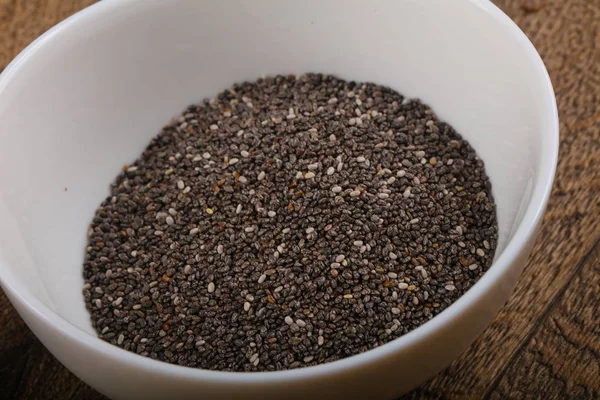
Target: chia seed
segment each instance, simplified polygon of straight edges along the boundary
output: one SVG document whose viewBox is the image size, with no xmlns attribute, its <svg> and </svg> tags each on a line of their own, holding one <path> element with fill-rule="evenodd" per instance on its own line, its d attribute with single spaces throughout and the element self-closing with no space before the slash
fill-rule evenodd
<svg viewBox="0 0 600 400">
<path fill-rule="evenodd" d="M 484 164 L 467 141 L 418 99 L 407 99 L 391 89 L 371 83 L 350 82 L 318 73 L 299 76 L 277 76 L 241 83 L 200 104 L 190 106 L 161 131 L 133 164 L 125 166 L 110 188 L 110 194 L 99 206 L 91 223 L 83 270 L 85 283 L 83 295 L 93 326 L 101 339 L 142 356 L 189 367 L 227 371 L 275 371 L 325 363 L 361 353 L 399 337 L 435 317 L 468 290 L 491 265 L 497 243 L 496 210 Z"/>
</svg>

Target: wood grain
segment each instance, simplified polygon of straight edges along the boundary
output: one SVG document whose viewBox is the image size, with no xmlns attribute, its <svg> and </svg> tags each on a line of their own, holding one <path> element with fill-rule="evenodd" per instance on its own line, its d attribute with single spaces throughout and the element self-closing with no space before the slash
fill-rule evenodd
<svg viewBox="0 0 600 400">
<path fill-rule="evenodd" d="M 535 1 L 544 5 L 534 12 L 525 12 L 523 0 L 497 0 L 496 4 L 508 14 L 527 34 L 542 56 L 551 76 L 558 102 L 561 132 L 561 148 L 555 185 L 537 245 L 512 297 L 491 325 L 463 355 L 432 380 L 403 398 L 410 399 L 549 398 L 600 398 L 600 359 L 600 309 L 600 286 L 598 270 L 598 243 L 600 232 L 600 0 L 561 0 Z M 57 362 L 30 332 L 0 292 L 0 399 L 58 398 L 65 399 L 99 399 L 103 397 L 81 382 Z M 94 1 L 90 0 L 0 0 L 0 68 L 4 67 L 23 47 L 49 27 Z"/>
<path fill-rule="evenodd" d="M 575 277 L 569 284 L 564 294 L 550 312 L 534 329 L 535 334 L 519 352 L 500 378 L 497 386 L 490 394 L 490 399 L 497 400 L 509 398 L 516 399 L 530 399 L 540 397 L 546 399 L 600 399 L 600 386 L 597 382 L 600 378 L 600 325 L 597 320 L 600 313 L 599 289 L 600 285 L 600 246 L 598 242 L 577 271 Z M 543 385 L 533 386 L 530 382 L 543 382 Z"/>
<path fill-rule="evenodd" d="M 24 47 L 51 27 L 76 12 L 95 2 L 95 0 L 0 0 L 0 71 L 4 68 Z"/>
</svg>

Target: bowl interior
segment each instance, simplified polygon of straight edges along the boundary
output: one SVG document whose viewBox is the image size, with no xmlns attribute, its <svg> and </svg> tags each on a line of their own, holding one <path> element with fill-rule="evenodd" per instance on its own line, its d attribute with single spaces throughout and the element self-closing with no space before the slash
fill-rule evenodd
<svg viewBox="0 0 600 400">
<path fill-rule="evenodd" d="M 191 103 L 198 102 L 239 81 L 277 73 L 325 72 L 350 80 L 379 82 L 430 104 L 441 118 L 452 124 L 472 144 L 486 164 L 497 204 L 500 230 L 499 257 L 519 225 L 551 149 L 546 77 L 529 49 L 506 28 L 507 21 L 496 20 L 480 2 L 414 1 L 313 1 L 252 1 L 232 0 L 213 2 L 147 0 L 103 9 L 102 13 L 89 13 L 56 29 L 36 44 L 3 74 L 0 86 L 0 275 L 24 288 L 68 321 L 93 335 L 81 294 L 83 258 L 87 227 L 99 202 L 108 194 L 108 185 L 124 164 L 133 161 L 162 126 Z"/>
</svg>

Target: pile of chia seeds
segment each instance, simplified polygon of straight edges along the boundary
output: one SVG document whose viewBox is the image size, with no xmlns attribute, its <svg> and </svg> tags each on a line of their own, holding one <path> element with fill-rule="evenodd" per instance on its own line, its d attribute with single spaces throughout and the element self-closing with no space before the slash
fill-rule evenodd
<svg viewBox="0 0 600 400">
<path fill-rule="evenodd" d="M 103 340 L 141 355 L 180 365 L 222 371 L 269 371 L 296 368 L 328 362 L 364 352 L 399 337 L 433 318 L 469 289 L 492 263 L 497 240 L 497 224 L 490 182 L 474 149 L 449 125 L 439 120 L 428 106 L 377 84 L 350 82 L 318 73 L 299 76 L 276 76 L 238 84 L 209 101 L 190 107 L 157 135 L 133 164 L 126 166 L 111 187 L 111 193 L 99 207 L 91 224 L 84 268 L 84 298 L 95 329 Z"/>
</svg>

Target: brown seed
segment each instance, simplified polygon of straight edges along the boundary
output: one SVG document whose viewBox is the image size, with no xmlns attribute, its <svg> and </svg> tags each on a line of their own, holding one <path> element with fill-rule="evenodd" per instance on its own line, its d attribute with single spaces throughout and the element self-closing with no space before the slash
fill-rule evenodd
<svg viewBox="0 0 600 400">
<path fill-rule="evenodd" d="M 432 318 L 463 294 L 490 266 L 497 240 L 494 206 L 484 168 L 473 149 L 447 124 L 443 124 L 428 106 L 371 83 L 348 83 L 335 77 L 311 74 L 297 77 L 277 76 L 240 84 L 203 103 L 190 106 L 158 135 L 138 158 L 118 176 L 90 225 L 84 265 L 85 286 L 82 292 L 96 329 L 103 339 L 147 357 L 200 369 L 239 371 L 262 371 L 298 368 L 356 354 L 396 338 Z M 292 324 L 282 323 L 287 315 Z"/>
</svg>

